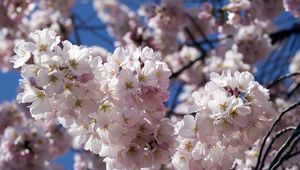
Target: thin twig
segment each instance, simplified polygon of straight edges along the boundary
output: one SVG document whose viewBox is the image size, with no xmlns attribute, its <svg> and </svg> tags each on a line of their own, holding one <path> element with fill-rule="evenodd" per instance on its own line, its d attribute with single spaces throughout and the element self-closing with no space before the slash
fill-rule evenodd
<svg viewBox="0 0 300 170">
<path fill-rule="evenodd" d="M 185 26 L 184 30 L 188 35 L 191 40 L 193 44 L 197 49 L 203 53 L 207 53 L 206 52 L 196 40 L 194 36 L 190 30 L 186 27 Z"/>
<path fill-rule="evenodd" d="M 287 97 L 291 97 L 292 96 L 295 91 L 296 93 L 296 91 L 300 86 L 300 79 L 298 79 L 300 78 L 296 79 L 294 83 L 288 88 L 287 93 Z"/>
<path fill-rule="evenodd" d="M 277 168 L 280 164 L 279 164 L 280 159 L 282 156 L 282 155 L 286 149 L 291 145 L 289 144 L 292 144 L 296 137 L 296 139 L 298 139 L 300 131 L 300 120 L 299 122 L 296 129 L 286 141 L 281 147 L 276 154 L 273 159 L 271 163 L 270 162 L 270 167 L 272 170 L 276 163 Z"/>
<path fill-rule="evenodd" d="M 272 41 L 272 45 L 273 44 L 277 42 L 283 40 L 281 39 L 285 39 L 285 38 L 290 36 L 291 34 L 298 33 L 300 32 L 300 24 L 298 23 L 299 24 L 294 24 L 294 26 L 289 29 L 283 30 L 276 32 L 272 33 L 269 35 Z"/>
<path fill-rule="evenodd" d="M 287 152 L 282 158 L 282 163 L 284 160 L 288 160 L 285 158 L 290 156 L 288 155 L 291 155 L 292 152 L 296 147 L 299 142 L 300 138 L 300 134 L 299 133 L 296 139 L 295 137 L 295 139 L 291 145 L 291 146 Z"/>
<path fill-rule="evenodd" d="M 206 54 L 202 53 L 201 56 L 200 56 L 187 64 L 187 65 L 184 66 L 179 70 L 173 73 L 170 77 L 170 79 L 174 79 L 178 77 L 182 72 L 191 67 L 198 61 L 200 60 L 204 60 L 203 59 L 205 55 Z"/>
<path fill-rule="evenodd" d="M 256 169 L 258 169 L 260 165 L 260 159 L 261 159 L 264 148 L 265 145 L 268 138 L 273 130 L 277 124 L 286 113 L 294 109 L 298 106 L 300 105 L 300 101 L 299 101 L 295 103 L 290 106 L 283 111 L 281 112 L 272 125 L 272 126 L 269 130 L 267 134 L 264 138 L 260 149 L 259 154 L 255 168 Z"/>
<path fill-rule="evenodd" d="M 192 33 L 188 28 L 184 28 L 186 32 L 190 38 L 195 47 L 200 51 L 201 51 L 201 53 L 200 57 L 197 58 L 190 62 L 186 65 L 184 66 L 179 70 L 171 75 L 170 79 L 173 79 L 177 77 L 184 71 L 189 68 L 193 66 L 197 61 L 202 60 L 203 63 L 206 52 L 198 43 L 194 37 Z M 168 118 L 171 114 L 172 114 L 174 109 L 175 109 L 176 105 L 177 99 L 180 94 L 182 87 L 178 89 L 177 89 L 175 93 L 175 95 L 173 101 L 175 101 L 171 103 L 170 109 L 167 113 Z"/>
<path fill-rule="evenodd" d="M 300 75 L 300 72 L 294 72 L 292 73 L 291 73 L 281 76 L 277 79 L 268 85 L 267 86 L 268 89 L 279 83 L 284 80 L 291 77 L 298 75 Z"/>
<path fill-rule="evenodd" d="M 300 138 L 300 134 L 298 133 L 294 136 L 292 135 L 289 141 L 288 139 L 285 144 L 281 147 L 282 151 L 280 149 L 277 153 L 275 157 L 271 163 L 270 165 L 270 169 L 273 170 L 277 169 L 283 162 L 284 160 L 285 162 L 285 157 L 290 154 L 290 153 L 298 143 Z M 291 148 L 290 146 L 287 152 L 283 157 L 282 155 L 285 150 L 286 150 L 289 145 L 291 145 Z"/>
<path fill-rule="evenodd" d="M 287 160 L 291 158 L 300 154 L 300 149 L 299 151 L 295 151 L 295 152 L 285 157 L 285 160 Z"/>
<path fill-rule="evenodd" d="M 266 150 L 266 151 L 263 156 L 261 163 L 261 166 L 259 167 L 263 168 L 264 167 L 264 163 L 266 158 L 267 157 L 269 152 L 271 149 L 274 142 L 280 137 L 287 132 L 292 131 L 290 130 L 294 130 L 297 128 L 293 126 L 289 126 L 289 127 L 283 129 L 276 133 L 272 138 L 269 145 Z"/>
<path fill-rule="evenodd" d="M 196 48 L 200 51 L 201 51 L 201 55 L 197 58 L 193 60 L 187 64 L 177 71 L 171 74 L 170 79 L 174 79 L 178 77 L 182 72 L 191 67 L 197 62 L 200 60 L 204 61 L 204 57 L 206 56 L 206 51 L 202 48 L 201 47 L 195 39 L 193 35 L 189 29 L 187 28 L 185 28 L 185 30 L 188 35 Z"/>
<path fill-rule="evenodd" d="M 217 43 L 227 39 L 231 39 L 234 37 L 231 35 L 226 35 L 222 37 L 212 38 L 208 38 L 208 42 L 209 41 L 212 43 Z M 202 45 L 206 43 L 206 41 L 203 40 L 196 42 L 200 45 Z M 189 43 L 183 43 L 180 45 L 192 45 L 194 44 L 187 42 Z"/>
<path fill-rule="evenodd" d="M 206 42 L 212 50 L 214 47 L 213 43 L 208 40 L 205 34 L 202 30 L 201 28 L 191 15 L 190 16 L 187 12 L 186 15 L 190 20 L 193 24 L 198 32 L 199 32 L 202 37 L 205 43 Z"/>
</svg>

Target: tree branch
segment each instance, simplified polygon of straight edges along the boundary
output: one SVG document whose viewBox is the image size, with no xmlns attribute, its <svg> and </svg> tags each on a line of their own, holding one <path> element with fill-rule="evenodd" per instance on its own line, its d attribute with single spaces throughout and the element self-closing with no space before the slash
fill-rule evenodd
<svg viewBox="0 0 300 170">
<path fill-rule="evenodd" d="M 283 111 L 281 112 L 272 125 L 272 126 L 269 130 L 267 134 L 264 138 L 261 146 L 259 154 L 255 168 L 256 169 L 258 169 L 259 168 L 261 163 L 260 160 L 261 159 L 264 148 L 265 145 L 268 138 L 273 130 L 277 124 L 286 113 L 294 109 L 298 106 L 300 105 L 300 101 L 299 101 L 295 103 L 290 106 Z"/>
<path fill-rule="evenodd" d="M 290 130 L 294 130 L 297 128 L 292 126 L 291 126 L 289 127 L 288 127 L 284 129 L 283 129 L 275 134 L 272 138 L 268 147 L 267 147 L 266 151 L 263 156 L 261 163 L 261 166 L 259 167 L 263 168 L 264 167 L 264 163 L 266 158 L 267 157 L 269 152 L 271 149 L 274 142 L 278 139 L 284 134 L 287 132 L 292 131 Z"/>
<path fill-rule="evenodd" d="M 268 89 L 279 83 L 284 80 L 291 77 L 295 76 L 300 75 L 300 72 L 294 72 L 292 73 L 291 73 L 281 76 L 277 79 L 273 81 L 273 82 L 268 85 L 267 86 Z"/>
<path fill-rule="evenodd" d="M 290 154 L 290 153 L 295 147 L 298 143 L 300 138 L 300 134 L 298 133 L 294 136 L 292 135 L 289 141 L 289 138 L 284 145 L 282 147 L 277 153 L 275 157 L 271 163 L 270 168 L 271 170 L 275 170 L 286 160 L 285 157 Z M 284 151 L 288 148 L 289 145 L 291 145 L 291 148 L 290 146 L 287 152 L 284 156 L 282 156 Z"/>
</svg>

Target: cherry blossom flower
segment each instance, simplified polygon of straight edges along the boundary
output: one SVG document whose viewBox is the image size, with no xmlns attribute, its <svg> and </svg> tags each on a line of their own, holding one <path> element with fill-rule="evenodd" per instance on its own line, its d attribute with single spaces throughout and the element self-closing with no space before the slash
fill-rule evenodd
<svg viewBox="0 0 300 170">
<path fill-rule="evenodd" d="M 22 103 L 29 103 L 30 112 L 34 118 L 46 121 L 57 121 L 63 125 L 74 138 L 73 147 L 88 150 L 103 157 L 108 167 L 115 168 L 127 167 L 134 168 L 159 167 L 169 161 L 172 154 L 175 150 L 175 138 L 173 128 L 168 119 L 163 119 L 165 112 L 164 102 L 168 99 L 168 86 L 171 73 L 166 64 L 160 61 L 160 55 L 148 47 L 140 48 L 133 47 L 125 48 L 117 48 L 114 53 L 103 56 L 105 62 L 102 61 L 102 53 L 98 53 L 91 48 L 73 45 L 67 41 L 60 42 L 59 38 L 49 30 L 41 30 L 32 34 L 35 43 L 29 41 L 32 45 L 26 48 L 33 56 L 33 63 L 23 63 L 21 70 L 23 79 L 21 83 L 22 92 L 18 94 L 18 101 Z M 45 50 L 35 50 L 43 44 Z M 41 34 L 46 34 L 42 39 Z M 141 161 L 136 161 L 137 157 Z"/>
<path fill-rule="evenodd" d="M 129 9 L 126 5 L 122 4 L 121 4 L 116 0 L 110 0 L 112 1 L 104 0 L 105 1 L 99 0 L 97 0 L 93 2 L 94 7 L 97 11 L 98 13 L 98 17 L 102 19 L 101 20 L 107 24 L 109 33 L 114 37 L 117 41 L 115 45 L 118 46 L 124 44 L 123 36 L 127 33 L 131 31 L 132 28 L 136 28 L 139 24 L 138 18 L 134 12 Z"/>
<path fill-rule="evenodd" d="M 270 54 L 271 48 L 271 44 L 270 39 L 266 33 L 265 34 L 266 28 L 264 28 L 264 23 L 257 23 L 247 26 L 242 26 L 239 30 L 234 39 L 238 51 L 244 55 L 244 59 L 246 63 L 252 64 L 255 61 L 259 59 L 265 58 Z"/>
<path fill-rule="evenodd" d="M 1 128 L 0 137 L 0 168 L 3 169 L 45 169 L 60 169 L 60 167 L 50 162 L 50 160 L 62 154 L 69 149 L 71 140 L 71 138 L 62 127 L 56 126 L 55 122 L 43 124 L 28 117 L 22 112 L 14 102 L 7 102 L 0 105 Z"/>
<path fill-rule="evenodd" d="M 226 52 L 224 56 L 225 57 L 219 56 L 215 56 L 214 54 L 215 52 L 212 53 L 212 56 L 205 61 L 206 63 L 205 67 L 203 68 L 203 72 L 208 76 L 213 72 L 222 73 L 223 70 L 231 70 L 232 72 L 239 71 L 249 71 L 250 69 L 250 65 L 246 64 L 243 60 L 244 57 L 242 53 L 237 52 L 237 50 L 236 49 L 232 49 L 227 51 Z"/>
<path fill-rule="evenodd" d="M 19 111 L 17 106 L 16 103 L 5 102 L 0 105 L 0 122 L 1 120 L 0 127 L 0 136 L 2 135 L 5 129 L 9 126 L 13 126 L 17 125 L 22 124 L 24 123 L 25 119 L 24 115 Z"/>
<path fill-rule="evenodd" d="M 190 62 L 200 57 L 201 53 L 194 47 L 183 46 L 181 50 L 180 51 L 173 54 L 167 56 L 165 60 L 169 64 L 171 69 L 172 69 L 172 72 L 175 72 L 179 70 L 182 66 L 186 65 Z M 187 70 L 180 75 L 179 78 L 179 79 L 191 84 L 192 83 L 198 83 L 202 81 L 203 81 L 204 75 L 202 70 L 203 68 L 203 64 L 200 62 L 196 63 L 195 63 L 192 68 Z M 200 77 L 197 79 L 193 79 L 193 77 Z"/>
<path fill-rule="evenodd" d="M 270 126 L 275 115 L 276 111 L 272 109 L 269 99 L 269 92 L 256 82 L 253 77 L 249 72 L 232 72 L 228 70 L 220 75 L 216 73 L 211 73 L 210 80 L 205 86 L 203 90 L 197 91 L 193 93 L 194 104 L 190 108 L 190 112 L 196 112 L 196 116 L 185 115 L 182 121 L 177 123 L 178 135 L 177 139 L 180 144 L 174 157 L 172 162 L 176 169 L 184 168 L 189 169 L 206 168 L 221 169 L 225 167 L 229 168 L 232 166 L 235 159 L 242 156 L 242 150 L 244 151 L 255 143 L 257 139 L 263 136 L 266 130 Z"/>
<path fill-rule="evenodd" d="M 9 57 L 12 56 L 13 46 L 13 42 L 0 36 L 0 45 L 1 43 L 0 48 L 0 68 L 2 72 L 6 72 L 12 68 L 12 64 L 9 61 Z"/>
</svg>

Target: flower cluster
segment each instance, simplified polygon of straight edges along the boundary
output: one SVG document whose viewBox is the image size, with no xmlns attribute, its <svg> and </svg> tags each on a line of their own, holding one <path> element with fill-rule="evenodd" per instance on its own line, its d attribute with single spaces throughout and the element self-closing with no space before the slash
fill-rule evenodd
<svg viewBox="0 0 300 170">
<path fill-rule="evenodd" d="M 16 104 L 14 103 L 5 102 L 0 105 L 0 135 L 2 135 L 5 129 L 9 126 L 16 126 L 14 125 L 22 124 L 25 120 L 26 119 L 24 114 L 21 113 L 18 109 Z"/>
<path fill-rule="evenodd" d="M 108 24 L 108 30 L 116 39 L 116 45 L 129 46 L 149 46 L 167 57 L 162 59 L 167 61 L 173 72 L 177 69 L 177 65 L 187 62 L 185 61 L 180 61 L 180 50 L 188 51 L 179 45 L 179 42 L 186 45 L 191 39 L 191 32 L 195 40 L 201 39 L 202 36 L 220 32 L 221 37 L 233 37 L 233 39 L 226 40 L 222 43 L 223 53 L 217 55 L 223 57 L 227 51 L 235 49 L 243 55 L 243 62 L 253 65 L 258 60 L 267 57 L 271 50 L 271 43 L 268 33 L 271 24 L 270 19 L 274 18 L 282 10 L 282 3 L 274 2 L 270 0 L 276 7 L 276 9 L 268 10 L 268 2 L 255 1 L 251 2 L 247 0 L 234 1 L 230 1 L 224 10 L 228 13 L 228 22 L 224 23 L 218 20 L 214 15 L 214 10 L 212 4 L 208 3 L 203 3 L 199 8 L 191 8 L 185 9 L 182 0 L 175 1 L 166 0 L 162 0 L 160 4 L 143 5 L 140 9 L 138 13 L 135 13 L 126 6 L 116 0 L 112 1 L 95 1 L 94 6 L 97 11 L 100 18 Z M 145 17 L 146 21 L 146 26 L 144 23 L 141 17 Z"/>
<path fill-rule="evenodd" d="M 234 27 L 227 25 L 223 26 L 221 30 L 222 36 L 226 36 L 233 35 L 233 39 L 225 40 L 220 48 L 221 54 L 225 52 L 233 49 L 237 51 L 243 55 L 243 61 L 248 64 L 254 65 L 257 61 L 266 58 L 270 53 L 272 49 L 271 40 L 268 33 L 272 28 L 268 22 L 260 21 L 255 20 L 252 24 L 243 25 L 243 24 Z"/>
<path fill-rule="evenodd" d="M 14 23 L 21 22 L 22 18 L 27 14 L 29 13 L 32 7 L 30 7 L 33 2 L 33 0 L 17 0 L 15 1 L 5 0 L 1 2 L 0 7 L 1 11 L 0 26 L 3 27 L 16 27 L 16 25 L 14 25 Z"/>
<path fill-rule="evenodd" d="M 193 93 L 194 104 L 190 108 L 192 112 L 196 112 L 196 116 L 186 115 L 181 122 L 178 123 L 178 140 L 180 144 L 172 161 L 174 166 L 178 169 L 196 169 L 207 168 L 218 169 L 223 168 L 227 169 L 231 167 L 235 158 L 241 157 L 243 152 L 255 143 L 257 139 L 261 138 L 271 124 L 276 112 L 271 107 L 268 90 L 256 82 L 253 77 L 249 72 L 233 72 L 228 71 L 221 74 L 212 73 L 210 77 L 210 81 L 206 84 L 204 89 Z"/>
<path fill-rule="evenodd" d="M 148 47 L 142 48 L 117 48 L 114 53 L 104 57 L 107 62 L 102 62 L 101 56 L 97 56 L 99 52 L 87 47 L 73 45 L 67 41 L 60 42 L 59 37 L 51 30 L 46 29 L 30 34 L 31 42 L 20 42 L 15 50 L 17 55 L 12 58 L 15 67 L 21 67 L 21 73 L 23 78 L 21 82 L 22 92 L 18 94 L 17 100 L 22 103 L 32 103 L 29 107 L 33 117 L 47 121 L 59 121 L 74 137 L 74 147 L 82 147 L 104 157 L 104 161 L 112 168 L 129 167 L 127 168 L 159 167 L 170 159 L 175 141 L 173 134 L 173 129 L 168 119 L 164 119 L 165 109 L 164 103 L 168 97 L 168 87 L 170 72 L 166 64 L 160 61 L 160 56 Z"/>
<path fill-rule="evenodd" d="M 244 60 L 244 57 L 242 53 L 237 52 L 237 50 L 236 49 L 232 49 L 227 51 L 226 52 L 223 59 L 222 57 L 216 55 L 212 55 L 211 57 L 206 60 L 205 67 L 203 68 L 203 72 L 205 73 L 208 78 L 210 74 L 214 72 L 221 74 L 223 70 L 230 70 L 231 72 L 240 71 L 249 71 L 251 67 L 250 66 L 249 64 L 244 63 L 243 58 Z"/>
<path fill-rule="evenodd" d="M 230 70 L 231 72 L 240 71 L 249 71 L 251 66 L 243 62 L 243 55 L 235 50 L 237 49 L 227 50 L 224 57 L 220 56 L 217 51 L 212 51 L 208 59 L 206 59 L 204 64 L 198 63 L 191 68 L 187 70 L 180 75 L 179 79 L 184 81 L 190 84 L 185 84 L 183 92 L 179 96 L 180 103 L 176 105 L 175 112 L 177 113 L 186 114 L 190 113 L 188 108 L 193 102 L 191 97 L 192 93 L 198 89 L 203 89 L 202 85 L 207 82 L 211 73 L 217 73 L 221 74 L 223 70 Z M 200 56 L 198 52 L 195 48 L 189 47 L 183 47 L 179 55 L 180 56 L 179 61 L 188 63 L 192 60 Z M 176 63 L 179 68 L 179 63 L 173 61 L 172 64 Z M 198 77 L 197 79 L 193 79 L 193 77 Z M 171 61 L 171 56 L 170 59 Z"/>
<path fill-rule="evenodd" d="M 26 117 L 23 112 L 20 112 L 19 109 L 15 103 L 4 103 L 0 105 L 1 128 L 0 135 L 0 169 L 6 170 L 19 169 L 31 169 L 35 170 L 50 169 L 56 169 L 56 165 L 50 162 L 50 160 L 64 153 L 70 147 L 71 143 L 71 138 L 69 134 L 63 129 L 55 124 L 54 122 L 45 124 L 44 125 L 39 122 L 36 122 L 31 119 Z"/>
<path fill-rule="evenodd" d="M 9 57 L 11 57 L 13 53 L 13 42 L 10 41 L 6 39 L 4 35 L 1 35 L 1 32 L 0 35 L 0 68 L 2 72 L 6 72 L 10 70 L 11 68 L 11 63 L 9 61 Z"/>
<path fill-rule="evenodd" d="M 137 17 L 135 13 L 132 11 L 126 6 L 118 3 L 117 0 L 96 0 L 92 3 L 94 3 L 94 7 L 97 11 L 100 19 L 107 24 L 109 33 L 115 37 L 116 41 L 116 45 L 124 45 L 124 43 L 123 36 L 128 32 L 132 30 L 130 29 L 136 28 L 139 26 L 139 22 Z"/>
<path fill-rule="evenodd" d="M 266 26 L 267 24 L 263 22 L 255 22 L 257 23 L 251 25 L 243 26 L 240 27 L 238 33 L 235 35 L 234 40 L 235 43 L 233 43 L 237 46 L 237 50 L 244 55 L 244 59 L 246 63 L 252 64 L 256 62 L 257 60 L 265 58 L 270 54 L 271 50 L 271 40 L 267 34 L 267 30 Z"/>
<path fill-rule="evenodd" d="M 251 148 L 251 149 L 246 151 L 245 154 L 245 156 L 243 160 L 236 160 L 236 169 L 239 170 L 250 170 L 256 166 L 256 164 L 260 148 L 261 142 L 259 139 Z"/>
<path fill-rule="evenodd" d="M 190 62 L 202 56 L 198 49 L 194 47 L 183 46 L 181 50 L 180 51 L 167 56 L 165 60 L 170 67 L 173 72 L 178 72 L 176 71 L 180 70 L 183 65 L 187 65 Z M 200 62 L 193 64 L 193 67 L 187 70 L 180 75 L 179 78 L 181 80 L 188 83 L 197 83 L 203 81 L 204 76 L 203 73 L 202 68 L 203 70 L 203 64 Z M 193 79 L 193 77 L 198 77 L 197 79 Z"/>
<path fill-rule="evenodd" d="M 11 64 L 9 61 L 9 57 L 12 56 L 14 46 L 22 40 L 28 40 L 28 32 L 34 31 L 38 29 L 49 28 L 57 32 L 66 39 L 67 35 L 70 31 L 72 26 L 71 15 L 70 11 L 74 0 L 68 0 L 63 2 L 56 0 L 50 1 L 40 0 L 42 1 L 26 0 L 5 0 L 0 2 L 0 43 L 1 41 L 0 50 L 0 68 L 3 73 L 11 69 L 12 69 Z"/>
<path fill-rule="evenodd" d="M 160 4 L 158 5 L 152 5 L 144 6 L 141 10 L 140 8 L 140 13 L 142 16 L 146 16 L 148 24 L 148 27 L 154 30 L 153 35 L 157 44 L 159 44 L 159 48 L 162 53 L 165 54 L 172 52 L 176 50 L 178 46 L 177 41 L 177 34 L 179 33 L 180 29 L 182 29 L 184 21 L 184 14 L 183 1 L 181 0 L 162 0 Z"/>
<path fill-rule="evenodd" d="M 49 142 L 44 134 L 42 130 L 35 126 L 31 126 L 29 122 L 28 124 L 21 127 L 9 127 L 5 129 L 2 139 L 1 138 L 0 165 L 1 169 L 20 169 L 22 168 L 38 170 L 39 169 L 44 169 L 45 163 L 46 165 L 46 160 L 51 159 L 47 156 L 49 155 L 48 148 L 50 147 Z M 11 163 L 16 162 L 18 163 Z"/>
<path fill-rule="evenodd" d="M 252 21 L 258 19 L 256 20 L 266 21 L 270 20 L 277 16 L 282 11 L 283 7 L 282 1 L 270 0 L 261 1 L 259 0 L 230 0 L 230 1 L 225 8 L 228 14 L 228 23 L 237 25 L 241 23 L 246 24 L 247 24 Z M 272 6 L 269 5 L 272 4 Z"/>
<path fill-rule="evenodd" d="M 163 103 L 168 98 L 167 86 L 168 88 L 168 79 L 170 72 L 165 64 L 159 61 L 160 57 L 148 48 L 146 47 L 142 49 L 135 48 L 127 49 L 117 48 L 114 53 L 108 56 L 106 63 L 103 63 L 103 68 L 94 77 L 101 83 L 101 91 L 105 93 L 105 97 L 99 102 L 99 108 L 96 112 L 91 114 L 91 123 L 85 125 L 86 130 L 82 133 L 82 127 L 79 126 L 71 127 L 71 133 L 80 133 L 81 138 L 87 135 L 92 135 L 85 145 L 85 148 L 106 158 L 104 160 L 109 168 L 118 168 L 127 167 L 132 169 L 146 167 L 157 167 L 168 162 L 172 153 L 173 144 L 175 141 L 173 135 L 173 128 L 167 119 L 163 119 L 165 111 Z"/>
</svg>

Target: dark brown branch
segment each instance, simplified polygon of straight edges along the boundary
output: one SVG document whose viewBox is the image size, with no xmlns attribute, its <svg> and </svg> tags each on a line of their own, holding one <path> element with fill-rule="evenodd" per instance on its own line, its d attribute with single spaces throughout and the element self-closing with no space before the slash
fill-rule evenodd
<svg viewBox="0 0 300 170">
<path fill-rule="evenodd" d="M 295 147 L 298 143 L 300 139 L 300 135 L 299 132 L 294 136 L 292 135 L 289 141 L 289 138 L 286 143 L 282 146 L 282 152 L 278 152 L 281 151 L 281 150 L 278 151 L 275 157 L 271 163 L 270 168 L 272 170 L 276 170 L 283 162 L 284 161 L 286 160 L 285 157 L 290 154 Z M 283 152 L 287 149 L 289 145 L 291 145 L 288 150 L 286 154 L 283 156 L 282 157 Z"/>
<path fill-rule="evenodd" d="M 267 86 L 268 89 L 279 83 L 284 80 L 291 77 L 298 75 L 300 75 L 300 72 L 294 72 L 292 73 L 291 73 L 281 76 L 277 79 L 273 81 L 273 82 L 268 85 Z"/>
<path fill-rule="evenodd" d="M 292 126 L 291 126 L 289 127 L 288 127 L 284 129 L 283 129 L 275 134 L 272 138 L 269 145 L 266 150 L 266 151 L 263 156 L 261 163 L 261 166 L 259 167 L 263 168 L 264 166 L 265 159 L 267 158 L 268 154 L 271 149 L 274 142 L 284 134 L 292 130 L 294 130 L 297 128 Z"/>
<path fill-rule="evenodd" d="M 274 44 L 279 41 L 281 41 L 286 38 L 295 33 L 300 33 L 300 24 L 295 24 L 294 26 L 289 29 L 283 30 L 269 34 L 270 37 L 272 41 L 272 44 Z"/>
<path fill-rule="evenodd" d="M 201 28 L 192 16 L 187 13 L 186 14 L 187 18 L 188 17 L 195 27 L 197 31 L 202 37 L 205 43 L 206 42 L 212 50 L 214 47 L 213 43 L 208 40 L 205 34 L 202 30 Z"/>
<path fill-rule="evenodd" d="M 270 164 L 270 168 L 273 169 L 277 167 L 281 164 L 282 159 L 281 159 L 283 154 L 286 150 L 292 143 L 292 146 L 295 140 L 298 141 L 300 136 L 300 120 L 299 122 L 296 129 L 286 141 L 281 147 L 276 154 L 273 159 L 271 163 Z"/>
<path fill-rule="evenodd" d="M 297 90 L 300 86 L 300 79 L 299 78 L 295 80 L 295 83 L 294 81 L 288 89 L 287 92 L 287 97 L 291 97 Z"/>
<path fill-rule="evenodd" d="M 293 152 L 295 153 L 292 153 L 284 158 L 286 159 L 284 160 L 287 160 L 295 156 L 298 156 L 300 154 L 300 150 L 297 151 Z"/>
<path fill-rule="evenodd" d="M 256 165 L 255 169 L 259 169 L 260 165 L 261 165 L 261 161 L 260 160 L 262 156 L 264 148 L 265 145 L 268 138 L 273 130 L 277 124 L 282 118 L 286 113 L 294 109 L 298 106 L 300 105 L 300 101 L 299 101 L 295 103 L 290 106 L 283 111 L 281 112 L 272 125 L 272 126 L 269 130 L 267 134 L 264 138 L 260 149 L 259 154 Z"/>
<path fill-rule="evenodd" d="M 201 47 L 195 39 L 193 35 L 189 29 L 187 28 L 185 28 L 186 33 L 187 33 L 195 47 L 201 52 L 201 55 L 197 58 L 193 60 L 187 64 L 177 71 L 171 74 L 170 79 L 174 79 L 178 77 L 182 72 L 191 67 L 197 62 L 200 60 L 204 61 L 204 57 L 206 56 L 206 51 L 202 48 Z"/>
<path fill-rule="evenodd" d="M 206 54 L 202 53 L 201 56 L 200 56 L 187 64 L 184 66 L 179 70 L 173 73 L 170 77 L 170 79 L 174 79 L 178 77 L 181 73 L 191 67 L 197 62 L 200 60 L 204 60 L 203 59 L 205 55 Z"/>
</svg>

